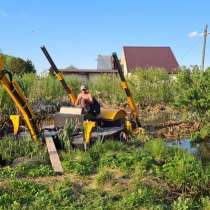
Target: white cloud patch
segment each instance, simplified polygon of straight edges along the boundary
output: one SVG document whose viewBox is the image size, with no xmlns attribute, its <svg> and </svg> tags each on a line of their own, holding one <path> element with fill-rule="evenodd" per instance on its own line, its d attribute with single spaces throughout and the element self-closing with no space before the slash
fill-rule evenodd
<svg viewBox="0 0 210 210">
<path fill-rule="evenodd" d="M 0 9 L 0 16 L 3 17 L 8 17 L 8 13 L 2 9 Z"/>
<path fill-rule="evenodd" d="M 203 35 L 203 33 L 199 33 L 196 31 L 192 32 L 191 32 L 187 35 L 192 38 L 195 37 L 202 37 Z"/>
</svg>

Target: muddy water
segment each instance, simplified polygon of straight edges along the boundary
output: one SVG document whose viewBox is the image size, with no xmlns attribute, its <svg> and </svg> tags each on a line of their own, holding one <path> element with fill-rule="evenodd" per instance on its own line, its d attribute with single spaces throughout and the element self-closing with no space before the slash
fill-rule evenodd
<svg viewBox="0 0 210 210">
<path fill-rule="evenodd" d="M 199 143 L 192 143 L 191 144 L 190 139 L 185 139 L 181 140 L 177 140 L 173 141 L 167 143 L 168 146 L 177 146 L 184 149 L 192 154 L 197 158 L 201 160 L 204 164 L 210 164 L 210 141 L 206 141 Z"/>
</svg>

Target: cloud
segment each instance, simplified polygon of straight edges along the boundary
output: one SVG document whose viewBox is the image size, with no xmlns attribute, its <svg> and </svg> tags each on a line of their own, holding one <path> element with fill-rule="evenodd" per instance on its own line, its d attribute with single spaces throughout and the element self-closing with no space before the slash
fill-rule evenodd
<svg viewBox="0 0 210 210">
<path fill-rule="evenodd" d="M 194 31 L 195 32 L 191 32 L 187 35 L 190 37 L 194 37 L 198 36 L 198 32 Z"/>
<path fill-rule="evenodd" d="M 3 17 L 8 17 L 8 13 L 2 9 L 0 9 L 0 16 Z"/>
<path fill-rule="evenodd" d="M 195 37 L 202 37 L 203 35 L 203 33 L 199 33 L 196 31 L 192 32 L 191 32 L 187 35 L 192 38 Z"/>
</svg>

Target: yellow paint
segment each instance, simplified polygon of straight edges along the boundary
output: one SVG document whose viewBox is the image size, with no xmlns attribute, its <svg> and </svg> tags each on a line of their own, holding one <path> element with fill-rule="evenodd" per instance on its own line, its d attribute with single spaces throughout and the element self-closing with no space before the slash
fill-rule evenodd
<svg viewBox="0 0 210 210">
<path fill-rule="evenodd" d="M 121 88 L 126 89 L 128 89 L 128 85 L 127 82 L 121 82 L 120 84 Z"/>
<path fill-rule="evenodd" d="M 20 115 L 10 115 L 10 118 L 13 124 L 13 131 L 14 135 L 17 135 L 19 129 L 20 119 Z"/>
<path fill-rule="evenodd" d="M 100 114 L 100 116 L 102 119 L 112 121 L 120 119 L 125 119 L 127 114 L 125 111 L 126 110 L 120 109 L 103 109 L 102 107 Z"/>
<path fill-rule="evenodd" d="M 13 93 L 11 89 L 11 84 L 9 80 L 5 74 L 0 81 L 0 85 L 2 85 L 2 86 L 11 98 L 14 103 L 22 115 L 28 128 L 30 133 L 33 140 L 37 140 L 37 129 L 35 128 L 34 127 L 31 121 L 33 120 L 31 119 L 30 119 L 24 108 L 25 107 L 22 107 L 16 96 Z M 19 97 L 21 97 L 20 92 L 16 89 L 19 95 Z M 28 107 L 30 111 L 31 109 L 28 103 L 27 106 Z M 16 84 L 15 88 L 17 88 L 17 84 Z M 2 70 L 1 68 L 0 71 Z M 19 88 L 20 90 L 20 87 Z"/>
<path fill-rule="evenodd" d="M 96 125 L 96 123 L 92 121 L 85 121 L 83 122 L 84 132 L 84 139 L 86 144 L 89 144 L 90 142 L 92 130 Z"/>
<path fill-rule="evenodd" d="M 57 80 L 61 81 L 62 80 L 64 79 L 63 75 L 60 71 L 59 73 L 55 73 L 57 74 L 55 75 Z"/>
<path fill-rule="evenodd" d="M 138 109 L 132 97 L 129 97 L 127 98 L 128 102 L 128 106 L 129 106 L 131 110 L 133 115 L 135 116 L 133 117 L 138 117 L 139 114 Z"/>
<path fill-rule="evenodd" d="M 22 90 L 18 84 L 14 79 L 12 82 L 16 90 L 23 100 L 24 100 L 27 105 L 28 105 L 28 100 L 25 96 Z M 34 118 L 34 116 L 33 112 L 30 106 L 28 106 L 29 110 L 31 113 Z"/>
<path fill-rule="evenodd" d="M 68 96 L 70 100 L 71 103 L 74 104 L 75 104 L 76 100 L 76 97 L 71 93 L 69 93 Z"/>
<path fill-rule="evenodd" d="M 73 93 L 73 92 L 70 87 L 68 87 L 68 91 L 67 89 L 69 100 L 70 98 L 70 101 L 73 105 L 76 101 L 76 98 Z M 55 76 L 58 81 L 60 81 L 64 80 L 64 76 L 63 76 L 62 72 L 58 72 L 60 73 L 56 73 Z"/>
<path fill-rule="evenodd" d="M 127 131 L 131 133 L 132 131 L 132 126 L 131 122 L 127 120 L 125 124 L 126 128 Z"/>
</svg>

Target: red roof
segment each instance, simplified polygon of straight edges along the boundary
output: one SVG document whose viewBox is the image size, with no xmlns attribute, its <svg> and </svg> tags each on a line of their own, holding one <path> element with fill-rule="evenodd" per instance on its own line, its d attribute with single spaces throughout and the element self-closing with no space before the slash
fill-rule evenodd
<svg viewBox="0 0 210 210">
<path fill-rule="evenodd" d="M 170 47 L 123 47 L 124 52 L 127 65 L 128 73 L 136 68 L 146 68 L 155 67 L 162 68 L 166 69 L 169 73 L 175 73 L 177 68 L 179 67 L 179 65 Z"/>
</svg>

